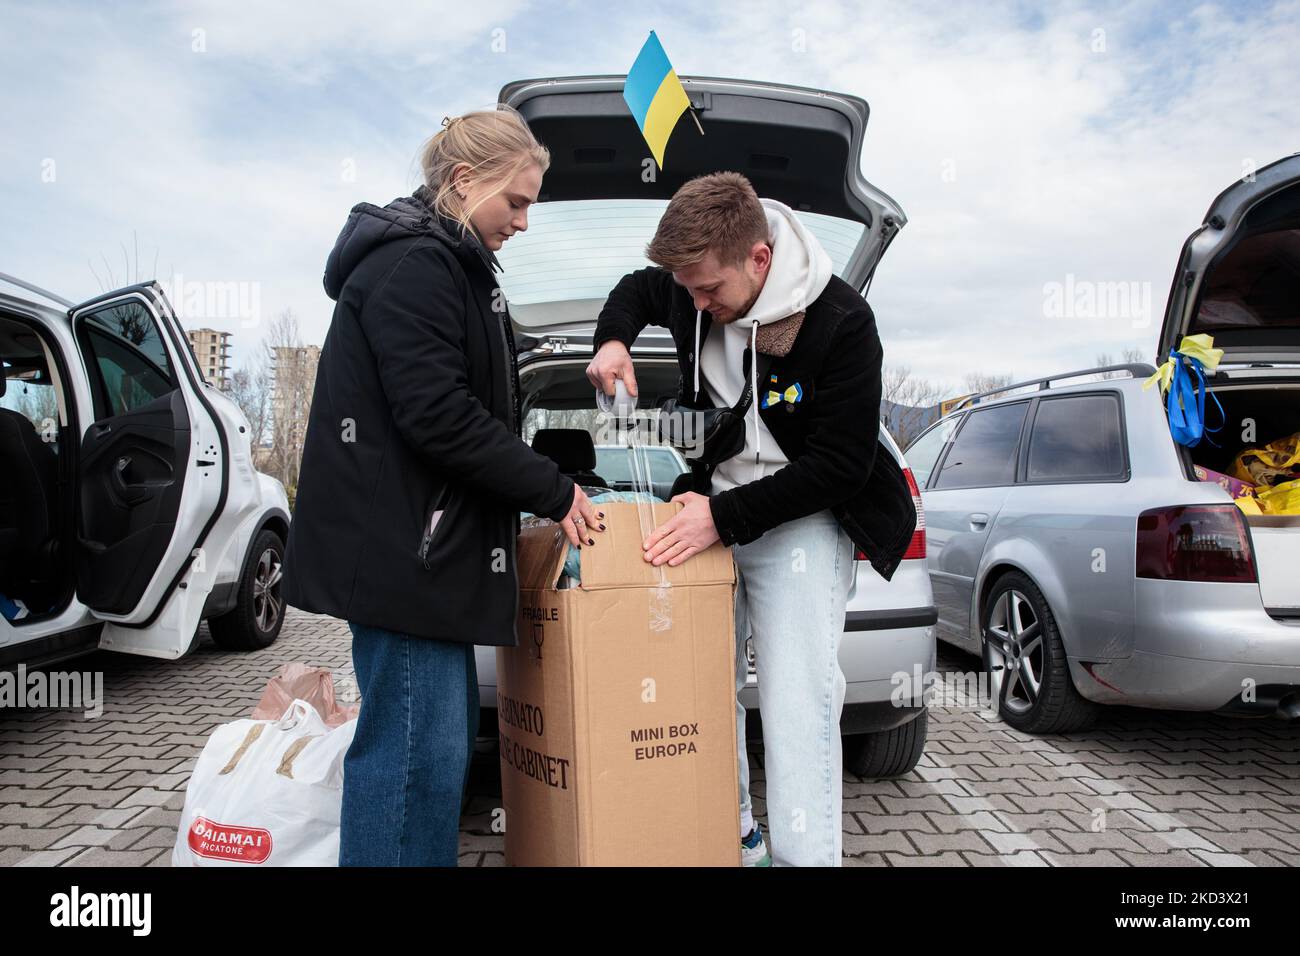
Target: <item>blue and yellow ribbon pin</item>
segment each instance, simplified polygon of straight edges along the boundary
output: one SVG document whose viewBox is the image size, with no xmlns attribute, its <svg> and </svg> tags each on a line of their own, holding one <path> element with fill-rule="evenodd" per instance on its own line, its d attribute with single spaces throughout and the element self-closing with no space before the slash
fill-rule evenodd
<svg viewBox="0 0 1300 956">
<path fill-rule="evenodd" d="M 762 400 L 760 407 L 767 408 L 785 402 L 792 404 L 799 402 L 802 398 L 803 392 L 801 385 L 797 382 L 787 387 L 784 391 L 768 390 Z"/>
<path fill-rule="evenodd" d="M 624 98 L 648 145 L 659 168 L 663 170 L 663 158 L 667 143 L 680 117 L 690 107 L 689 99 L 656 34 L 652 30 L 627 75 L 623 91 Z"/>
</svg>

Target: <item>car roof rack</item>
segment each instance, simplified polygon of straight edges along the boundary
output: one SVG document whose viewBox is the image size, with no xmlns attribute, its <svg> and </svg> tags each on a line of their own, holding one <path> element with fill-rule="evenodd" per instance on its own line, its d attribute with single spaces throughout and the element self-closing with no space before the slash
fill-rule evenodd
<svg viewBox="0 0 1300 956">
<path fill-rule="evenodd" d="M 950 411 L 956 411 L 971 407 L 994 396 L 1034 386 L 1040 391 L 1050 389 L 1053 382 L 1114 372 L 1127 372 L 1131 378 L 1148 377 L 1155 373 L 1155 367 L 1147 363 L 1124 363 L 1058 374 L 1020 382 L 964 397 L 958 401 Z"/>
<path fill-rule="evenodd" d="M 0 281 L 11 284 L 55 302 L 67 308 L 71 308 L 74 303 L 42 288 L 4 273 L 0 273 Z"/>
</svg>

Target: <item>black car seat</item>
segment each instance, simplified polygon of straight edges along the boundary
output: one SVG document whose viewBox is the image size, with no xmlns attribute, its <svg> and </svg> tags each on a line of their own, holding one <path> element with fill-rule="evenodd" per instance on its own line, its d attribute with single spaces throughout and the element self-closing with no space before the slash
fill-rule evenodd
<svg viewBox="0 0 1300 956">
<path fill-rule="evenodd" d="M 589 432 L 583 429 L 544 429 L 537 430 L 532 441 L 533 450 L 555 461 L 563 474 L 569 476 L 579 485 L 609 490 L 608 483 L 593 471 L 596 464 L 596 454 L 593 440 Z"/>
<path fill-rule="evenodd" d="M 57 496 L 58 458 L 52 446 L 41 439 L 31 421 L 21 413 L 0 407 L 0 593 L 38 605 L 53 598 L 58 551 Z M 0 375 L 0 397 L 5 393 L 6 382 Z"/>
</svg>

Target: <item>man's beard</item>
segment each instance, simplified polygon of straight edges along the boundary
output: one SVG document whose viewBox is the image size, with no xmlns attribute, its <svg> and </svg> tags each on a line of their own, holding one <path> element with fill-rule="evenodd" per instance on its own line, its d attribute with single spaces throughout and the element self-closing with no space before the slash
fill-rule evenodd
<svg viewBox="0 0 1300 956">
<path fill-rule="evenodd" d="M 728 323 L 733 322 L 748 315 L 761 293 L 762 289 L 762 285 L 755 281 L 748 299 L 744 305 L 732 315 L 724 321 Z"/>
</svg>

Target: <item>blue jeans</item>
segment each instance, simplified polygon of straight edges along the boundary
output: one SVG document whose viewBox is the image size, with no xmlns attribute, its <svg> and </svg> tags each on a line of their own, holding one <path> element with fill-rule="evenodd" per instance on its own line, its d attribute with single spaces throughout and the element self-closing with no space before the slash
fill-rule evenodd
<svg viewBox="0 0 1300 956">
<path fill-rule="evenodd" d="M 439 641 L 348 622 L 353 634 L 352 654 L 362 704 L 354 737 L 345 756 L 340 835 L 339 866 L 457 866 L 460 812 L 479 720 L 479 695 L 473 645 Z"/>
<path fill-rule="evenodd" d="M 732 547 L 738 578 L 735 609 L 736 687 L 738 694 L 748 680 L 745 637 L 753 635 L 763 736 L 769 850 L 774 865 L 840 866 L 842 853 L 842 756 L 839 724 L 847 683 L 837 661 L 848 595 L 853 579 L 853 543 L 827 509 L 771 529 L 754 541 Z M 741 811 L 751 809 L 744 708 L 737 700 L 737 738 Z"/>
</svg>

